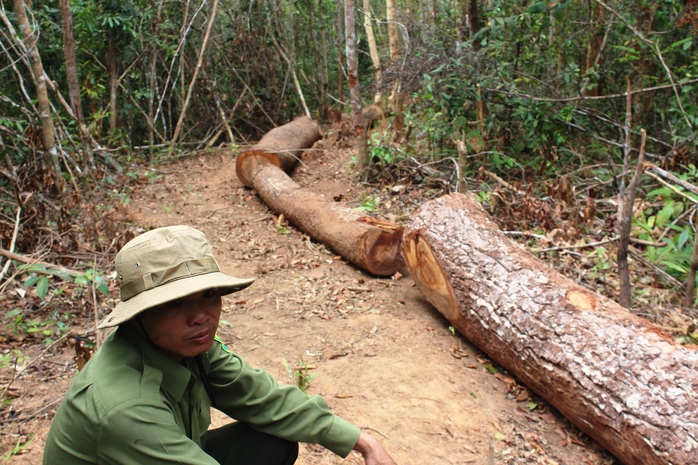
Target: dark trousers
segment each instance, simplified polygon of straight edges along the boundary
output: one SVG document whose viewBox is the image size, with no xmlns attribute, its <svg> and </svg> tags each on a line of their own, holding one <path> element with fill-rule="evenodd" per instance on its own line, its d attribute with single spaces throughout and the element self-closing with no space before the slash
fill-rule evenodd
<svg viewBox="0 0 698 465">
<path fill-rule="evenodd" d="M 243 423 L 236 422 L 208 432 L 207 437 L 205 451 L 222 465 L 293 465 L 298 457 L 298 444 L 281 439 L 252 429 Z"/>
</svg>

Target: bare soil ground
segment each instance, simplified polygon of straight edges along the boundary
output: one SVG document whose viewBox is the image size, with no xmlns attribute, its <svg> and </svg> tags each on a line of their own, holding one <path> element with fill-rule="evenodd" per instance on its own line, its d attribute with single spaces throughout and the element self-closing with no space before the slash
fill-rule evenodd
<svg viewBox="0 0 698 465">
<path fill-rule="evenodd" d="M 307 384 L 308 393 L 323 395 L 335 412 L 379 438 L 399 464 L 612 464 L 615 460 L 542 401 L 511 378 L 459 335 L 451 332 L 449 323 L 423 297 L 408 275 L 378 279 L 346 263 L 326 247 L 311 240 L 291 226 L 279 228 L 279 218 L 264 205 L 254 191 L 244 188 L 236 178 L 234 156 L 222 151 L 187 158 L 160 168 L 163 177 L 155 183 L 141 184 L 131 196 L 132 224 L 145 228 L 186 223 L 205 231 L 225 272 L 242 277 L 256 277 L 255 285 L 224 300 L 224 313 L 218 335 L 254 365 L 267 369 L 282 382 L 293 382 L 284 362 L 294 369 L 300 362 L 314 378 Z M 29 360 L 14 368 L 12 417 L 1 422 L 0 456 L 10 455 L 8 464 L 39 464 L 49 423 L 76 369 L 74 348 L 57 344 L 47 350 L 43 345 L 22 348 Z M 368 189 L 357 183 L 351 170 L 349 149 L 333 149 L 307 157 L 292 176 L 299 184 L 315 192 L 343 199 L 349 207 L 358 205 Z M 363 461 L 353 453 L 344 461 L 318 446 L 302 445 L 298 465 L 359 464 Z M 409 215 L 409 206 L 385 192 L 372 192 L 381 198 L 380 213 L 393 219 Z M 23 443 L 31 433 L 34 438 L 20 454 L 10 454 L 16 444 Z M 74 331 L 78 335 L 93 323 L 87 317 Z M 220 415 L 214 417 L 214 427 L 230 420 Z"/>
</svg>

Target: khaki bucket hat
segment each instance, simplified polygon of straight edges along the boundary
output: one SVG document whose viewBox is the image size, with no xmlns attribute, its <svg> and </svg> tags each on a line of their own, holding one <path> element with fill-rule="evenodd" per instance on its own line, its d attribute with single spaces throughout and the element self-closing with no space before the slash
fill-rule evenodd
<svg viewBox="0 0 698 465">
<path fill-rule="evenodd" d="M 145 310 L 188 295 L 209 289 L 218 288 L 223 296 L 247 288 L 255 280 L 231 277 L 221 272 L 210 245 L 202 232 L 189 226 L 180 225 L 154 229 L 139 236 L 127 243 L 117 255 L 115 261 L 117 276 L 120 286 L 120 301 L 109 315 L 98 325 L 99 329 L 115 326 L 129 320 Z"/>
</svg>

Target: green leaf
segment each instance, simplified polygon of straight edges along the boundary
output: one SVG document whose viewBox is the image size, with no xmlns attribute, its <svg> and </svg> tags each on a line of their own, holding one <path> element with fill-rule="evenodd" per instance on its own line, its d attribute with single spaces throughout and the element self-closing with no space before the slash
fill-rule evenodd
<svg viewBox="0 0 698 465">
<path fill-rule="evenodd" d="M 43 300 L 45 297 L 48 291 L 49 281 L 47 277 L 41 277 L 37 283 L 36 288 L 37 295 Z"/>
<path fill-rule="evenodd" d="M 538 407 L 538 404 L 534 402 L 528 402 L 526 405 L 526 406 L 529 411 L 533 411 L 534 410 Z"/>
<path fill-rule="evenodd" d="M 489 372 L 493 374 L 497 373 L 497 369 L 493 366 L 488 364 L 489 365 L 485 365 L 485 367 Z"/>
<path fill-rule="evenodd" d="M 108 285 L 105 283 L 103 282 L 96 286 L 97 291 L 109 296 L 110 292 Z"/>
<path fill-rule="evenodd" d="M 24 284 L 28 287 L 34 286 L 41 278 L 41 276 L 36 275 L 27 279 Z"/>
</svg>

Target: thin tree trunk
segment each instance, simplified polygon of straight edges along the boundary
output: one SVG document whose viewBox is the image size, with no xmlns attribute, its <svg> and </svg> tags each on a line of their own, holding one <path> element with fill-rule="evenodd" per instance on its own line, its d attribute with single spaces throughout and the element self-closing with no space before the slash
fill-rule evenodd
<svg viewBox="0 0 698 465">
<path fill-rule="evenodd" d="M 357 162 L 358 166 L 363 170 L 367 167 L 369 161 L 366 128 L 366 121 L 362 111 L 362 106 L 358 73 L 358 62 L 356 38 L 355 25 L 355 11 L 354 0 L 345 0 L 345 21 L 346 43 L 347 66 L 352 110 L 355 126 L 356 140 Z"/>
<path fill-rule="evenodd" d="M 38 105 L 42 131 L 42 141 L 44 148 L 45 160 L 48 168 L 51 172 L 57 194 L 63 194 L 65 185 L 61 172 L 58 158 L 59 156 L 55 141 L 55 131 L 46 83 L 47 78 L 45 74 L 36 41 L 36 37 L 29 23 L 24 0 L 14 0 L 14 10 L 31 65 L 31 69 L 36 88 Z"/>
<path fill-rule="evenodd" d="M 80 136 L 82 148 L 85 155 L 83 166 L 83 175 L 88 175 L 90 170 L 94 168 L 94 161 L 90 138 L 89 131 L 85 123 L 82 109 L 74 42 L 72 12 L 70 6 L 70 0 L 60 0 L 60 5 L 63 30 L 64 54 L 66 66 L 66 78 L 68 86 L 70 105 L 77 120 Z"/>
<path fill-rule="evenodd" d="M 177 143 L 182 129 L 185 116 L 195 86 L 199 71 L 202 65 L 211 30 L 216 17 L 217 8 L 218 4 L 218 0 L 214 0 L 212 8 L 211 15 L 202 43 L 201 48 L 197 62 L 181 111 L 172 139 L 172 143 Z"/>
<path fill-rule="evenodd" d="M 274 35 L 271 20 L 270 18 L 268 22 L 269 28 L 269 36 L 277 49 L 281 57 L 287 64 L 289 70 L 304 113 L 309 118 L 311 118 L 310 112 L 308 108 L 297 76 L 295 63 L 288 52 L 283 48 Z"/>
<path fill-rule="evenodd" d="M 117 65 L 116 54 L 115 33 L 111 27 L 108 32 L 108 47 L 106 60 L 109 79 L 109 110 L 109 133 L 114 134 L 117 128 L 117 106 L 118 84 Z"/>
<path fill-rule="evenodd" d="M 148 133 L 151 155 L 154 149 L 154 136 L 156 121 L 155 122 L 154 105 L 154 101 L 157 90 L 157 69 L 158 47 L 156 39 L 159 37 L 159 28 L 164 0 L 159 0 L 158 3 L 156 16 L 151 27 L 152 27 L 153 41 L 151 45 L 150 67 L 149 82 L 150 91 L 148 101 L 148 111 L 147 118 L 149 122 L 149 128 Z"/>
<path fill-rule="evenodd" d="M 381 65 L 373 29 L 373 19 L 371 13 L 371 9 L 370 0 L 363 0 L 364 18 L 364 25 L 371 58 L 374 71 L 375 83 L 376 91 L 374 97 L 374 103 L 378 105 L 381 101 Z"/>
<path fill-rule="evenodd" d="M 630 233 L 633 215 L 633 208 L 638 184 L 641 177 L 643 168 L 645 139 L 646 133 L 642 130 L 643 137 L 642 144 L 635 172 L 631 180 L 627 182 L 628 173 L 631 171 L 630 158 L 632 151 L 632 102 L 631 81 L 628 77 L 627 92 L 626 117 L 625 129 L 626 135 L 624 147 L 624 164 L 619 187 L 617 216 L 618 220 L 617 232 L 619 236 L 617 250 L 617 258 L 620 287 L 619 292 L 619 304 L 626 308 L 631 308 L 631 288 L 628 258 L 628 247 L 630 240 Z"/>
<path fill-rule="evenodd" d="M 399 31 L 397 21 L 397 0 L 386 0 L 386 10 L 388 26 L 389 45 L 391 64 L 392 67 L 397 67 L 400 59 L 400 44 Z M 395 115 L 393 126 L 396 137 L 400 137 L 404 129 L 404 116 L 402 113 L 402 100 L 399 81 L 396 81 L 394 85 L 389 99 L 389 103 Z"/>
<path fill-rule="evenodd" d="M 337 13 L 338 49 L 338 67 L 337 71 L 338 81 L 338 98 L 341 106 L 344 104 L 344 95 L 343 72 L 343 54 L 342 50 L 344 49 L 343 44 L 343 23 L 344 19 L 342 13 L 343 2 L 339 1 L 337 4 Z"/>
</svg>

